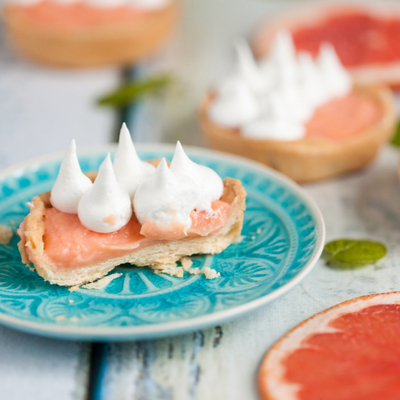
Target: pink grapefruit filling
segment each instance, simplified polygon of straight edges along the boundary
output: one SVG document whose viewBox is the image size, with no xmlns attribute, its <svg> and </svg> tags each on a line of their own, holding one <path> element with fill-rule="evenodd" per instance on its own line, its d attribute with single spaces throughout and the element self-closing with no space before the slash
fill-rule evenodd
<svg viewBox="0 0 400 400">
<path fill-rule="evenodd" d="M 141 10 L 126 6 L 121 6 L 106 8 L 97 8 L 84 3 L 61 4 L 57 2 L 45 0 L 36 4 L 28 5 L 12 5 L 13 10 L 18 10 L 20 15 L 43 26 L 55 26 L 59 29 L 77 28 L 81 28 L 99 25 L 106 23 L 120 23 L 126 21 L 131 21 L 150 13 L 150 11 Z"/>
<path fill-rule="evenodd" d="M 198 235 L 205 236 L 216 232 L 226 225 L 230 212 L 230 204 L 219 200 L 212 204 L 213 213 L 199 212 L 193 210 L 191 214 L 192 226 L 185 234 L 184 227 L 169 226 L 161 228 L 152 223 L 141 226 L 134 215 L 128 224 L 117 231 L 110 233 L 97 233 L 86 228 L 81 224 L 77 215 L 63 213 L 54 208 L 46 209 L 45 217 L 45 231 L 43 239 L 44 245 L 44 255 L 59 269 L 75 269 L 104 261 L 110 258 L 122 256 L 151 245 L 170 240 L 175 240 Z"/>
<path fill-rule="evenodd" d="M 374 125 L 382 118 L 383 112 L 373 99 L 358 93 L 353 92 L 346 96 L 333 100 L 317 108 L 313 116 L 306 126 L 306 137 L 321 137 L 334 140 L 342 140 L 356 135 L 369 127 Z"/>
<path fill-rule="evenodd" d="M 383 111 L 373 99 L 356 92 L 352 92 L 346 96 L 335 99 L 317 108 L 312 117 L 306 124 L 306 138 L 322 138 L 339 141 L 356 135 L 368 128 L 379 122 L 383 115 Z M 240 135 L 240 128 L 231 129 L 232 134 Z"/>
<path fill-rule="evenodd" d="M 345 314 L 333 320 L 329 325 L 335 332 L 313 334 L 304 341 L 303 346 L 292 353 L 285 359 L 284 364 L 286 371 L 285 378 L 288 382 L 300 385 L 297 397 L 300 400 L 359 400 L 398 399 L 400 391 L 400 304 L 385 304 L 367 307 L 358 312 Z"/>
</svg>

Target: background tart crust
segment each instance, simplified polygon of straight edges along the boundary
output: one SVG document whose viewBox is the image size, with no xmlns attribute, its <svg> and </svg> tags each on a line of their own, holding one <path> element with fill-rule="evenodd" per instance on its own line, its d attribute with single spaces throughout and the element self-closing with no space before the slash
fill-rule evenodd
<svg viewBox="0 0 400 400">
<path fill-rule="evenodd" d="M 171 0 L 170 4 L 159 10 L 149 12 L 135 19 L 118 22 L 102 23 L 97 26 L 90 26 L 73 30 L 57 29 L 57 26 L 48 26 L 44 24 L 39 24 L 27 17 L 25 12 L 21 12 L 21 6 L 16 6 L 9 4 L 4 7 L 3 16 L 7 33 L 14 47 L 23 55 L 36 62 L 57 67 L 82 68 L 115 65 L 128 65 L 150 55 L 160 48 L 169 37 L 177 23 L 179 6 L 177 0 Z"/>
<path fill-rule="evenodd" d="M 30 212 L 24 220 L 25 224 L 24 231 L 18 246 L 22 258 L 22 262 L 26 264 L 32 263 L 39 275 L 51 283 L 63 286 L 74 286 L 94 281 L 104 276 L 118 265 L 128 263 L 138 266 L 159 267 L 165 265 L 170 265 L 178 261 L 183 257 L 198 254 L 217 254 L 221 252 L 240 237 L 244 216 L 246 192 L 239 180 L 228 178 L 224 178 L 224 191 L 221 199 L 231 205 L 230 215 L 225 227 L 216 233 L 203 237 L 197 236 L 153 245 L 134 251 L 130 254 L 114 258 L 95 264 L 73 270 L 57 269 L 44 255 L 44 245 L 43 238 L 45 231 L 44 217 L 46 208 L 51 208 L 50 199 L 50 192 L 42 193 L 33 199 Z M 93 180 L 97 173 L 88 173 Z"/>
<path fill-rule="evenodd" d="M 307 137 L 299 140 L 287 141 L 247 138 L 242 136 L 234 129 L 222 127 L 210 120 L 208 116 L 208 109 L 213 99 L 213 94 L 207 94 L 200 107 L 199 114 L 200 125 L 206 140 L 210 147 L 250 158 L 265 164 L 283 173 L 297 182 L 302 183 L 325 179 L 363 168 L 374 160 L 383 144 L 389 139 L 393 132 L 397 120 L 392 93 L 387 88 L 376 86 L 356 85 L 354 89 L 358 93 L 371 97 L 382 110 L 382 117 L 377 123 L 348 138 L 337 140 L 333 140 L 321 137 Z"/>
</svg>

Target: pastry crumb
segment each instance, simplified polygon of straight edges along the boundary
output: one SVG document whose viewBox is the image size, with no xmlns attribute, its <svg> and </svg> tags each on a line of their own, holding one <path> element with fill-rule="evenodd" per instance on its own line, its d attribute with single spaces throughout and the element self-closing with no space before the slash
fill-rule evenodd
<svg viewBox="0 0 400 400">
<path fill-rule="evenodd" d="M 93 282 L 83 285 L 82 288 L 89 289 L 102 289 L 107 286 L 110 282 L 119 277 L 123 274 L 120 273 L 115 273 L 100 279 L 95 282 Z"/>
<path fill-rule="evenodd" d="M 74 302 L 75 301 L 70 299 L 69 302 L 69 304 L 73 304 Z"/>
<path fill-rule="evenodd" d="M 186 271 L 188 271 L 191 267 L 193 265 L 193 261 L 188 257 L 183 257 L 180 261 L 183 269 Z"/>
<path fill-rule="evenodd" d="M 209 267 L 204 267 L 201 272 L 205 275 L 206 279 L 212 279 L 216 278 L 220 276 L 220 273 Z"/>
<path fill-rule="evenodd" d="M 14 234 L 12 230 L 8 226 L 4 225 L 0 225 L 0 244 L 4 245 L 8 245 L 10 242 Z"/>
<path fill-rule="evenodd" d="M 68 289 L 70 291 L 68 292 L 73 292 L 77 291 L 80 287 L 80 285 L 75 285 L 77 286 L 73 286 Z"/>
<path fill-rule="evenodd" d="M 64 321 L 68 319 L 64 316 L 62 315 L 61 315 L 59 316 L 58 316 L 55 318 L 57 322 L 58 321 Z"/>
<path fill-rule="evenodd" d="M 242 242 L 246 237 L 247 236 L 241 235 L 233 242 L 237 244 Z"/>
<path fill-rule="evenodd" d="M 262 233 L 261 232 L 261 228 L 259 227 L 256 232 L 258 234 Z"/>
<path fill-rule="evenodd" d="M 197 268 L 192 268 L 188 270 L 189 273 L 193 275 L 197 275 L 201 274 L 201 270 L 200 269 L 196 267 Z"/>
<path fill-rule="evenodd" d="M 172 264 L 166 265 L 150 266 L 150 267 L 156 274 L 160 274 L 162 273 L 167 274 L 171 276 L 175 276 L 182 279 L 184 271 L 183 267 L 180 267 L 176 266 L 176 262 Z"/>
<path fill-rule="evenodd" d="M 195 268 L 189 269 L 188 272 L 193 275 L 205 274 L 206 279 L 214 279 L 220 276 L 220 273 L 209 267 L 204 267 L 203 269 Z"/>
</svg>

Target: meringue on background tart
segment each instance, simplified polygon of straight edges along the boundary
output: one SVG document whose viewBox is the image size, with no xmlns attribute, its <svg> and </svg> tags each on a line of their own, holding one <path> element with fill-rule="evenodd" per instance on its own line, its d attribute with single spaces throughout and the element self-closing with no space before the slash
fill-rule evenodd
<svg viewBox="0 0 400 400">
<path fill-rule="evenodd" d="M 73 68 L 96 67 L 112 65 L 127 65 L 147 57 L 159 49 L 170 36 L 177 22 L 179 5 L 177 0 L 72 0 L 63 1 L 53 0 L 9 0 L 4 7 L 3 16 L 7 33 L 13 46 L 23 55 L 33 61 L 56 67 L 69 67 Z"/>
<path fill-rule="evenodd" d="M 218 83 L 204 98 L 199 113 L 200 123 L 207 142 L 213 148 L 252 158 L 276 169 L 298 182 L 307 182 L 329 178 L 364 167 L 373 161 L 382 145 L 388 140 L 393 131 L 396 121 L 396 115 L 391 91 L 383 87 L 354 84 L 350 75 L 342 65 L 333 47 L 328 42 L 322 45 L 316 58 L 305 52 L 296 53 L 292 39 L 288 32 L 280 31 L 276 36 L 269 55 L 257 62 L 246 42 L 238 41 L 236 45 L 238 60 L 235 71 Z"/>
<path fill-rule="evenodd" d="M 218 254 L 239 238 L 242 227 L 246 193 L 240 181 L 230 178 L 222 179 L 210 168 L 195 163 L 188 158 L 179 142 L 170 166 L 165 159 L 147 162 L 140 160 L 136 153 L 127 128 L 123 126 L 113 166 L 109 153 L 97 171 L 83 174 L 80 169 L 73 141 L 62 162 L 57 179 L 51 191 L 36 196 L 29 205 L 30 211 L 18 230 L 21 240 L 18 245 L 24 264 L 32 263 L 39 275 L 51 283 L 66 286 L 76 286 L 91 282 L 103 277 L 118 265 L 127 263 L 140 267 L 148 266 L 158 272 L 168 273 L 181 277 L 188 257 L 195 254 Z M 219 275 L 213 270 L 204 271 L 208 279 Z M 176 262 L 182 260 L 182 267 L 176 267 Z M 129 180 L 129 176 L 139 184 L 135 185 Z"/>
</svg>

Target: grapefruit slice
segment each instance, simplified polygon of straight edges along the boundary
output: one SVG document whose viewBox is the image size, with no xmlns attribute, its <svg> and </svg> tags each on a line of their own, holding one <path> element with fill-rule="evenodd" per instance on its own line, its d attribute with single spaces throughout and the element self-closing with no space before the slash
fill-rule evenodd
<svg viewBox="0 0 400 400">
<path fill-rule="evenodd" d="M 310 6 L 303 6 L 279 17 L 275 16 L 274 21 L 265 21 L 254 35 L 252 43 L 256 56 L 262 57 L 267 54 L 273 38 L 277 31 L 281 29 L 288 29 L 292 34 L 297 50 L 304 50 L 316 55 L 320 46 L 324 41 L 332 43 L 342 62 L 349 70 L 358 82 L 372 84 L 385 84 L 395 87 L 400 86 L 400 6 L 392 3 L 374 5 L 318 5 L 314 3 Z"/>
<path fill-rule="evenodd" d="M 339 304 L 315 315 L 300 324 L 285 335 L 269 350 L 262 363 L 259 374 L 259 387 L 262 399 L 277 400 L 392 400 L 400 399 L 400 291 L 359 297 Z"/>
</svg>

